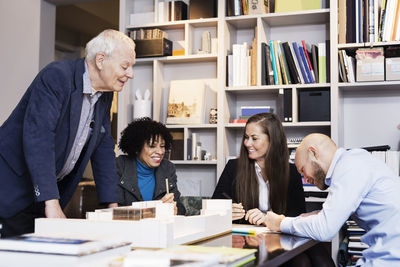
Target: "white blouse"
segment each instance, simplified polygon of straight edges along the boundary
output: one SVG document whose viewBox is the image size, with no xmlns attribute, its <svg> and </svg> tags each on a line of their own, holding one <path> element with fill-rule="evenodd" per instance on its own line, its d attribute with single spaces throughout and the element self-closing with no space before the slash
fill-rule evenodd
<svg viewBox="0 0 400 267">
<path fill-rule="evenodd" d="M 257 162 L 255 162 L 255 169 L 258 180 L 259 188 L 259 210 L 260 210 L 265 213 L 270 209 L 269 196 L 269 185 L 268 181 L 264 181 L 261 171 L 261 167 L 259 166 Z"/>
</svg>

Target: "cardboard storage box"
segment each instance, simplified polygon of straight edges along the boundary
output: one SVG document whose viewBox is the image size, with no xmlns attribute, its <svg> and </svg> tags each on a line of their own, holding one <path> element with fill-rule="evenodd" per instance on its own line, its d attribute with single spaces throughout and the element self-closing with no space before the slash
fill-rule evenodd
<svg viewBox="0 0 400 267">
<path fill-rule="evenodd" d="M 356 71 L 356 82 L 365 81 L 384 81 L 384 61 L 383 48 L 374 48 L 372 49 L 358 49 L 356 52 L 356 58 L 357 62 Z"/>
<path fill-rule="evenodd" d="M 136 40 L 134 41 L 136 45 L 136 50 L 135 48 L 137 58 L 146 57 L 167 56 L 171 56 L 172 54 L 172 41 L 169 40 L 165 38 L 161 39 L 154 39 Z"/>
<path fill-rule="evenodd" d="M 386 65 L 386 80 L 389 81 L 396 80 L 400 80 L 400 57 L 395 57 L 393 58 L 387 58 L 385 59 Z"/>
</svg>

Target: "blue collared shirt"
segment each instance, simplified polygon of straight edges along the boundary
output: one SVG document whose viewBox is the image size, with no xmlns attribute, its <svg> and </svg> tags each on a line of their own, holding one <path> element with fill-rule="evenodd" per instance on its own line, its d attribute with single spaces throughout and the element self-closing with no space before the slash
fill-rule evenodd
<svg viewBox="0 0 400 267">
<path fill-rule="evenodd" d="M 61 171 L 57 175 L 57 181 L 61 180 L 72 171 L 75 165 L 78 160 L 83 148 L 88 140 L 91 132 L 91 125 L 90 125 L 93 120 L 93 114 L 95 105 L 102 93 L 95 91 L 91 85 L 90 79 L 88 71 L 87 63 L 85 61 L 85 71 L 83 75 L 83 99 L 80 119 L 77 132 L 75 138 L 73 145 L 66 161 Z"/>
<path fill-rule="evenodd" d="M 381 161 L 362 149 L 355 149 L 347 151 L 342 148 L 337 150 L 331 163 L 325 181 L 329 188 L 329 193 L 322 210 L 318 214 L 305 217 L 285 218 L 281 224 L 282 232 L 308 237 L 322 241 L 331 240 L 349 217 L 353 214 L 353 218 L 367 233 L 361 237 L 361 241 L 371 246 L 363 251 L 363 258 L 358 261 L 357 265 L 370 266 L 400 266 L 400 178 Z"/>
</svg>

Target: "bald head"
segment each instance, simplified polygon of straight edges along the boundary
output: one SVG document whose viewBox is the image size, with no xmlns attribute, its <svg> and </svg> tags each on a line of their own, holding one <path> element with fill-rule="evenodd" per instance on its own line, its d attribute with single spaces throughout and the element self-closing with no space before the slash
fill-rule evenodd
<svg viewBox="0 0 400 267">
<path fill-rule="evenodd" d="M 307 179 L 312 183 L 315 184 L 319 187 L 323 187 L 323 181 L 321 181 L 322 173 L 326 175 L 334 155 L 337 149 L 336 144 L 328 136 L 321 134 L 311 134 L 305 137 L 297 149 L 295 159 L 295 164 L 299 172 Z M 317 170 L 320 174 L 315 174 Z M 318 182 L 321 185 L 318 186 Z"/>
</svg>

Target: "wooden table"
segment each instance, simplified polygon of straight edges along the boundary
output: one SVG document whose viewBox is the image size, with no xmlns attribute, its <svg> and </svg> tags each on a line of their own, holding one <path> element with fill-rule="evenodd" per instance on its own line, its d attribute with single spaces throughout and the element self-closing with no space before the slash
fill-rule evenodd
<svg viewBox="0 0 400 267">
<path fill-rule="evenodd" d="M 320 242 L 314 240 L 291 235 L 288 235 L 280 233 L 274 233 L 260 234 L 256 236 L 252 236 L 232 235 L 232 232 L 224 235 L 215 237 L 214 238 L 194 243 L 192 245 L 217 246 L 222 246 L 242 248 L 254 248 L 258 250 L 256 254 L 256 259 L 253 263 L 253 265 L 260 266 L 278 266 L 292 259 L 296 256 L 304 252 L 315 245 Z"/>
</svg>

